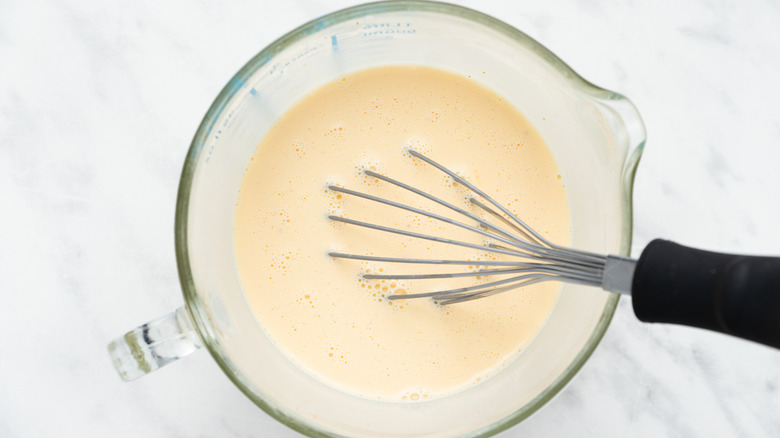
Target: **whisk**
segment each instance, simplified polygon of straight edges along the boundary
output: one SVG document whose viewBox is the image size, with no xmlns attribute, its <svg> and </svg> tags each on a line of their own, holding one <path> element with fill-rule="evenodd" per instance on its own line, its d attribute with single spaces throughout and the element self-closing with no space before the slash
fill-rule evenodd
<svg viewBox="0 0 780 438">
<path fill-rule="evenodd" d="M 638 260 L 612 255 L 604 255 L 558 245 L 546 239 L 500 203 L 459 175 L 415 150 L 408 149 L 408 154 L 438 169 L 471 192 L 468 202 L 486 213 L 492 220 L 485 219 L 427 192 L 371 170 L 363 170 L 366 175 L 428 199 L 458 214 L 458 220 L 391 200 L 333 185 L 327 186 L 332 191 L 369 200 L 414 213 L 470 231 L 490 243 L 473 243 L 365 222 L 334 215 L 327 216 L 330 220 L 389 233 L 505 255 L 507 260 L 485 261 L 389 257 L 329 252 L 329 256 L 336 258 L 388 263 L 466 266 L 480 265 L 488 268 L 466 272 L 415 274 L 363 274 L 364 279 L 403 280 L 436 279 L 471 277 L 489 277 L 492 281 L 475 285 L 438 291 L 388 296 L 388 300 L 432 298 L 438 305 L 450 305 L 488 297 L 546 281 L 556 281 L 598 287 L 610 292 L 633 296 L 633 309 L 638 318 L 645 322 L 664 322 L 693 326 L 729 334 L 780 348 L 780 258 L 723 254 L 695 249 L 658 239 L 651 242 L 644 250 Z"/>
</svg>

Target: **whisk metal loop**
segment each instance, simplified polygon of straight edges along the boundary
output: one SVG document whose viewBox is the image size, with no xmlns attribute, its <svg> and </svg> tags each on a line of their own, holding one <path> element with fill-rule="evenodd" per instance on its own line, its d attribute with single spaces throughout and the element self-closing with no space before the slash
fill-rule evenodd
<svg viewBox="0 0 780 438">
<path fill-rule="evenodd" d="M 408 211 L 427 217 L 441 221 L 480 234 L 485 237 L 496 240 L 524 249 L 524 246 L 517 242 L 463 223 L 449 218 L 414 207 L 371 195 L 336 186 L 331 185 L 327 187 L 333 191 L 342 193 L 381 203 L 387 205 Z"/>
<path fill-rule="evenodd" d="M 524 222 L 518 218 L 506 208 L 479 189 L 460 176 L 434 161 L 413 150 L 410 149 L 406 151 L 411 155 L 424 161 L 445 173 L 451 177 L 456 181 L 492 204 L 503 212 L 515 222 L 541 242 L 549 246 L 554 247 L 554 245 L 539 234 Z"/>
<path fill-rule="evenodd" d="M 520 244 L 526 243 L 522 240 L 518 240 L 513 234 L 507 232 L 500 228 L 494 226 L 488 222 L 477 216 L 442 199 L 401 182 L 369 170 L 365 170 L 364 174 L 386 182 L 409 191 L 439 204 L 447 208 L 476 221 L 479 225 L 492 230 Z"/>
<path fill-rule="evenodd" d="M 531 257 L 523 253 L 516 251 L 465 242 L 419 233 L 369 223 L 350 219 L 334 215 L 327 216 L 331 220 L 363 227 L 387 232 L 411 237 L 459 246 L 507 255 L 515 255 Z"/>
</svg>

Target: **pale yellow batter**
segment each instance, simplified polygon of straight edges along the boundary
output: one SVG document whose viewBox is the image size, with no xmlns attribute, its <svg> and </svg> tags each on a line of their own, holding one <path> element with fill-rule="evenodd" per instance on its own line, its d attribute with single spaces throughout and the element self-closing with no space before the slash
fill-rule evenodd
<svg viewBox="0 0 780 438">
<path fill-rule="evenodd" d="M 467 203 L 466 191 L 441 172 L 404 152 L 411 147 L 459 173 L 503 204 L 553 242 L 569 244 L 570 218 L 566 195 L 557 166 L 539 134 L 515 108 L 473 80 L 437 69 L 409 66 L 391 66 L 356 72 L 329 83 L 297 103 L 270 129 L 247 166 L 235 210 L 235 253 L 240 276 L 250 305 L 263 329 L 292 360 L 316 377 L 346 391 L 383 400 L 423 400 L 451 393 L 489 377 L 514 357 L 533 339 L 553 308 L 560 286 L 554 283 L 536 285 L 476 301 L 441 308 L 429 300 L 387 301 L 385 295 L 439 290 L 489 281 L 482 279 L 390 281 L 360 279 L 360 272 L 391 273 L 443 272 L 477 268 L 478 260 L 503 259 L 496 255 L 334 223 L 325 218 L 329 214 L 476 243 L 484 241 L 480 236 L 405 211 L 325 190 L 330 183 L 413 205 L 452 217 L 458 216 L 418 196 L 361 174 L 365 167 L 431 192 L 479 215 L 480 211 Z M 328 250 L 379 256 L 476 260 L 473 267 L 443 267 L 361 262 L 327 257 Z"/>
</svg>

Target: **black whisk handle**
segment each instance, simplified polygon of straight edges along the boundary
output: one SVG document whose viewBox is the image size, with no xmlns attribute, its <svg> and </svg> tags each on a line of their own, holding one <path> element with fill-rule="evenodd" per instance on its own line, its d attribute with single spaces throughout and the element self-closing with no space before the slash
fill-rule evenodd
<svg viewBox="0 0 780 438">
<path fill-rule="evenodd" d="M 632 283 L 632 296 L 634 313 L 641 321 L 679 324 L 711 330 L 758 342 L 776 348 L 780 348 L 780 257 L 760 257 L 717 253 L 690 248 L 666 240 L 654 240 L 646 247 L 637 263 Z"/>
</svg>

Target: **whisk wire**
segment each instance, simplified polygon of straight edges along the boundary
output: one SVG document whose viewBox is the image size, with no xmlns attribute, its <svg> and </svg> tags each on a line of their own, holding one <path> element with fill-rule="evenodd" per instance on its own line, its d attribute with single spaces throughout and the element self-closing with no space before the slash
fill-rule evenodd
<svg viewBox="0 0 780 438">
<path fill-rule="evenodd" d="M 504 213 L 537 239 L 550 247 L 555 245 L 548 241 L 507 209 L 488 195 L 455 173 L 427 157 L 409 148 L 408 153 L 413 156 L 424 161 L 440 170 L 451 177 L 456 181 L 492 204 Z"/>
<path fill-rule="evenodd" d="M 528 257 L 532 256 L 513 250 L 492 247 L 485 245 L 474 244 L 415 232 L 393 228 L 350 219 L 334 215 L 328 215 L 329 219 L 335 221 L 391 233 L 432 241 L 470 248 L 490 252 L 508 255 Z"/>
<path fill-rule="evenodd" d="M 514 273 L 533 272 L 566 273 L 576 275 L 579 271 L 572 269 L 557 268 L 552 265 L 536 264 L 532 263 L 524 264 L 517 263 L 521 267 L 505 269 L 488 269 L 466 272 L 449 273 L 427 274 L 364 274 L 363 279 L 396 280 L 432 279 L 451 278 L 474 277 L 485 277 L 499 275 L 504 275 Z"/>
<path fill-rule="evenodd" d="M 515 235 L 500 228 L 473 214 L 442 199 L 401 182 L 370 170 L 364 170 L 364 174 L 386 182 L 409 191 L 439 204 L 445 207 L 469 218 L 475 221 L 480 225 L 486 228 L 490 229 L 519 244 L 526 243 Z M 516 227 L 515 225 L 508 222 L 511 226 Z"/>
<path fill-rule="evenodd" d="M 427 217 L 446 223 L 477 233 L 488 238 L 497 240 L 509 245 L 515 246 L 522 249 L 529 249 L 528 245 L 524 242 L 514 239 L 510 240 L 500 236 L 469 225 L 443 216 L 414 207 L 386 199 L 336 186 L 331 185 L 327 187 L 334 191 L 370 200 L 418 214 Z"/>
<path fill-rule="evenodd" d="M 580 260 L 584 258 L 592 260 L 599 264 L 603 264 L 606 259 L 606 256 L 599 254 L 578 250 L 571 248 L 566 248 L 549 243 L 550 249 L 540 245 L 537 249 L 553 250 L 565 256 Z M 527 234 L 519 227 L 509 221 L 494 210 L 474 198 L 470 198 L 469 201 L 473 204 L 495 217 L 522 234 L 527 236 Z"/>
</svg>

